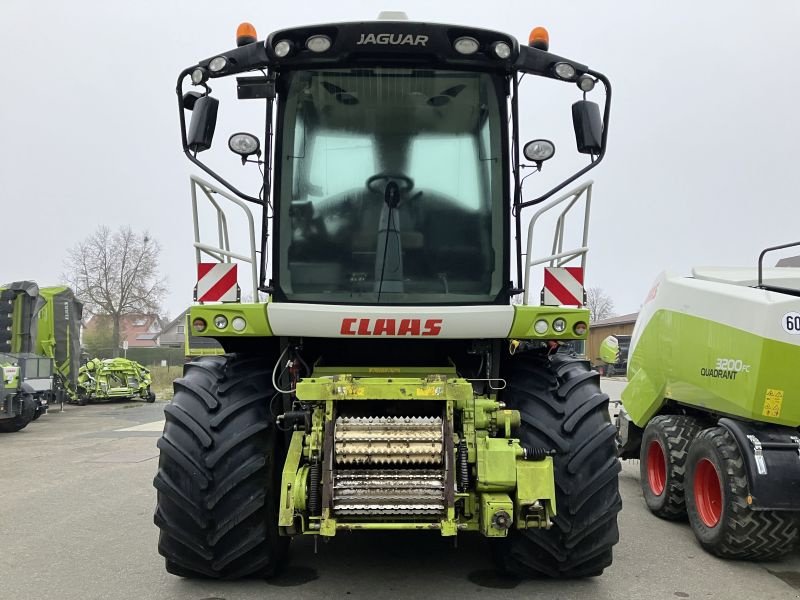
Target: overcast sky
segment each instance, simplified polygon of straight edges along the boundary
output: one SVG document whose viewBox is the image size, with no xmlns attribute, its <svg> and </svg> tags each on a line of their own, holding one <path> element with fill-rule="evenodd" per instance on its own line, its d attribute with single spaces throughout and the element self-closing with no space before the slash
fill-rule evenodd
<svg viewBox="0 0 800 600">
<path fill-rule="evenodd" d="M 3 244 L 0 282 L 32 278 L 42 285 L 58 284 L 66 250 L 102 224 L 146 229 L 163 244 L 162 269 L 172 290 L 165 306 L 173 317 L 190 303 L 195 276 L 188 178 L 193 169 L 181 153 L 174 90 L 177 73 L 198 60 L 233 47 L 237 23 L 251 20 L 262 39 L 272 30 L 306 23 L 374 19 L 380 9 L 404 9 L 412 20 L 458 23 L 502 30 L 524 41 L 533 26 L 544 25 L 550 30 L 551 50 L 608 74 L 614 87 L 608 158 L 591 174 L 596 183 L 587 279 L 613 296 L 618 314 L 636 311 L 657 274 L 664 268 L 687 273 L 694 264 L 753 265 L 761 247 L 800 239 L 797 178 L 800 137 L 798 61 L 800 54 L 800 3 L 793 1 L 575 1 L 435 2 L 418 0 L 394 3 L 337 2 L 193 1 L 80 2 L 3 0 L 0 21 L 0 56 L 3 82 L 0 94 L 0 172 Z M 521 101 L 526 123 L 522 138 L 552 137 L 560 148 L 540 181 L 530 178 L 525 197 L 532 197 L 543 183 L 573 165 L 574 142 L 566 137 L 570 103 L 578 98 L 576 88 L 531 92 Z M 260 130 L 259 112 L 235 105 L 232 91 L 220 91 L 223 100 L 216 142 L 223 147 L 229 133 L 240 129 Z M 234 155 L 218 152 L 212 155 L 221 172 L 246 182 Z"/>
</svg>

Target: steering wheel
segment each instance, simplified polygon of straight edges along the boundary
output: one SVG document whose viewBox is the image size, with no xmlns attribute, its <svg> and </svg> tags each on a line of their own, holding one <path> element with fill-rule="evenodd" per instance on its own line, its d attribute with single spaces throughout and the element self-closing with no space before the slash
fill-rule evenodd
<svg viewBox="0 0 800 600">
<path fill-rule="evenodd" d="M 414 186 L 414 180 L 407 176 L 399 174 L 383 173 L 379 173 L 368 178 L 366 182 L 366 186 L 369 191 L 378 194 L 382 194 L 384 190 L 378 188 L 375 184 L 380 181 L 395 181 L 398 183 L 399 191 L 402 193 L 408 193 Z"/>
</svg>

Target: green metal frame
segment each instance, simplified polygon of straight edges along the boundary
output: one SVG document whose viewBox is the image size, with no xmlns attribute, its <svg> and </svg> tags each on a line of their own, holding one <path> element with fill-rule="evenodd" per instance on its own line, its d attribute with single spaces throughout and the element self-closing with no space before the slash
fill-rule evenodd
<svg viewBox="0 0 800 600">
<path fill-rule="evenodd" d="M 525 460 L 523 448 L 512 433 L 520 423 L 520 412 L 507 409 L 493 397 L 475 397 L 472 384 L 456 375 L 454 368 L 444 368 L 431 374 L 431 369 L 383 367 L 318 368 L 310 376 L 297 384 L 296 395 L 299 401 L 313 408 L 310 430 L 293 432 L 282 474 L 279 525 L 284 535 L 303 534 L 333 536 L 339 531 L 368 530 L 438 530 L 444 536 L 453 536 L 462 531 L 478 531 L 488 537 L 505 537 L 509 528 L 549 527 L 551 518 L 556 514 L 555 485 L 552 459 L 548 457 L 540 461 Z M 308 477 L 311 462 L 323 456 L 326 427 L 331 426 L 336 416 L 336 404 L 342 401 L 421 401 L 440 401 L 447 428 L 452 431 L 458 413 L 462 431 L 453 432 L 453 448 L 449 463 L 454 470 L 457 458 L 456 447 L 460 439 L 466 441 L 468 461 L 475 483 L 473 490 L 454 493 L 454 501 L 440 520 L 427 522 L 409 521 L 380 522 L 337 519 L 326 506 L 320 516 L 310 516 L 306 513 Z M 495 515 L 508 513 L 509 521 L 505 526 L 497 526 Z M 454 505 L 457 500 L 463 502 L 464 510 L 457 514 Z"/>
</svg>

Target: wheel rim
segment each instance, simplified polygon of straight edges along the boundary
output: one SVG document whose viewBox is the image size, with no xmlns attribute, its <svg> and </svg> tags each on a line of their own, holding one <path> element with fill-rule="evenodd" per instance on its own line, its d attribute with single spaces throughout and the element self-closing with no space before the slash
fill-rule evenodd
<svg viewBox="0 0 800 600">
<path fill-rule="evenodd" d="M 703 458 L 697 464 L 694 477 L 694 499 L 701 521 L 709 528 L 715 527 L 720 521 L 722 510 L 722 488 L 716 467 L 710 460 Z"/>
<path fill-rule="evenodd" d="M 661 496 L 664 492 L 666 484 L 666 461 L 664 452 L 661 444 L 658 440 L 654 440 L 649 443 L 647 454 L 647 476 L 650 489 L 654 495 Z"/>
</svg>

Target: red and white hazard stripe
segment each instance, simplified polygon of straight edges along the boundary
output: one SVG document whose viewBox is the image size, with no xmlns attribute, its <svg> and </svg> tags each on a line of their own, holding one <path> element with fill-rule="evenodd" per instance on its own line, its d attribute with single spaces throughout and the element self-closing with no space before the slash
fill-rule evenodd
<svg viewBox="0 0 800 600">
<path fill-rule="evenodd" d="M 200 302 L 235 302 L 238 298 L 237 271 L 237 265 L 233 263 L 198 263 L 198 280 L 196 286 L 196 300 Z"/>
<path fill-rule="evenodd" d="M 584 296 L 583 267 L 545 267 L 544 275 L 543 305 L 552 306 L 582 306 Z"/>
</svg>

